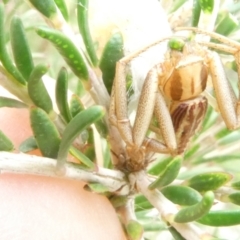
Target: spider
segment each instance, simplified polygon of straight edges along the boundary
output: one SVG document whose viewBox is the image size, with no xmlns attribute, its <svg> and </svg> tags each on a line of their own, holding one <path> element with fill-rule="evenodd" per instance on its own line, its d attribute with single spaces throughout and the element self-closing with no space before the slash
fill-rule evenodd
<svg viewBox="0 0 240 240">
<path fill-rule="evenodd" d="M 214 51 L 210 51 L 206 47 L 230 53 L 234 56 L 238 67 L 240 60 L 240 43 L 236 42 L 216 33 L 210 32 L 196 28 L 178 28 L 177 31 L 187 30 L 193 32 L 207 35 L 222 43 L 187 41 L 182 38 L 177 39 L 170 37 L 162 39 L 134 53 L 119 60 L 116 65 L 116 72 L 111 97 L 109 115 L 110 123 L 117 128 L 123 140 L 126 144 L 126 156 L 119 156 L 124 159 L 123 168 L 128 171 L 138 171 L 145 168 L 149 161 L 150 154 L 155 153 L 167 153 L 173 156 L 183 154 L 192 136 L 198 131 L 202 124 L 208 104 L 208 100 L 204 94 L 208 79 L 211 79 L 216 98 L 217 107 L 228 129 L 233 130 L 240 127 L 240 100 L 236 96 L 227 78 L 219 55 Z M 135 121 L 131 127 L 127 112 L 126 75 L 126 67 L 129 62 L 150 48 L 165 41 L 168 41 L 169 48 L 163 61 L 153 67 L 148 73 L 143 85 L 138 104 Z M 149 129 L 162 136 L 162 141 L 152 138 L 147 137 L 147 132 Z M 157 126 L 153 126 L 152 119 L 157 119 Z M 240 76 L 240 71 L 238 68 L 238 76 Z"/>
</svg>

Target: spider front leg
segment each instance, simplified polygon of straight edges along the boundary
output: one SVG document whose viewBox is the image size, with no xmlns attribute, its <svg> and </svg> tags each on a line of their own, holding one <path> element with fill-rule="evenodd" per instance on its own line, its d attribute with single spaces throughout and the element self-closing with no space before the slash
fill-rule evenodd
<svg viewBox="0 0 240 240">
<path fill-rule="evenodd" d="M 132 128 L 128 117 L 127 105 L 126 82 L 126 76 L 125 72 L 127 62 L 130 60 L 123 58 L 117 63 L 114 87 L 112 95 L 112 104 L 110 109 L 111 111 L 110 115 L 112 116 L 111 119 L 113 120 L 114 113 L 116 115 L 115 120 L 115 124 L 117 127 L 123 140 L 124 140 L 129 147 L 135 149 L 136 151 L 140 149 L 143 144 L 153 114 L 155 103 L 156 96 L 158 89 L 158 73 L 156 67 L 152 68 L 149 72 L 144 83 L 142 91 L 140 96 L 135 122 Z"/>
<path fill-rule="evenodd" d="M 225 73 L 223 65 L 219 56 L 216 52 L 208 52 L 209 56 L 210 56 L 209 61 L 210 72 L 211 74 L 213 85 L 214 91 L 215 89 L 217 103 L 222 116 L 228 129 L 232 130 L 236 129 L 240 127 L 240 101 L 236 96 L 229 82 Z"/>
<path fill-rule="evenodd" d="M 177 147 L 176 139 L 174 129 L 169 111 L 162 92 L 158 88 L 158 78 L 162 76 L 163 74 L 162 64 L 157 65 L 150 70 L 145 80 L 140 96 L 135 121 L 132 129 L 127 114 L 127 103 L 126 88 L 124 66 L 124 59 L 118 62 L 117 67 L 116 76 L 111 98 L 110 117 L 111 122 L 117 127 L 124 141 L 126 142 L 128 151 L 133 158 L 138 156 L 140 161 L 143 160 L 144 156 L 139 157 L 139 153 L 152 152 L 175 154 Z M 159 123 L 160 131 L 164 141 L 164 144 L 161 143 L 153 139 L 146 138 L 146 133 L 149 128 L 150 123 L 153 116 L 153 112 L 154 112 Z"/>
</svg>

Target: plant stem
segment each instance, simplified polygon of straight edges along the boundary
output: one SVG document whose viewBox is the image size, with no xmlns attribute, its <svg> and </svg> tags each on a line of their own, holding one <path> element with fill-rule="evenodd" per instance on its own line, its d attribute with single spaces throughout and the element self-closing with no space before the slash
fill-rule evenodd
<svg viewBox="0 0 240 240">
<path fill-rule="evenodd" d="M 129 177 L 130 183 L 131 185 L 135 183 L 137 190 L 143 194 L 149 201 L 158 211 L 162 219 L 169 223 L 171 225 L 187 240 L 198 240 L 202 239 L 208 235 L 195 225 L 191 223 L 186 223 L 182 224 L 176 223 L 173 220 L 174 215 L 178 212 L 176 205 L 171 202 L 162 195 L 161 192 L 155 189 L 153 190 L 149 190 L 148 186 L 149 186 L 151 182 L 148 177 L 145 171 L 139 171 L 141 172 L 132 173 Z"/>
<path fill-rule="evenodd" d="M 125 195 L 129 194 L 130 189 L 127 181 L 126 181 L 122 172 L 115 170 L 106 169 L 102 168 L 98 168 L 95 172 L 88 171 L 80 168 L 78 164 L 68 163 L 65 164 L 65 169 L 64 175 L 60 175 L 57 171 L 56 164 L 56 160 L 48 158 L 30 155 L 24 154 L 18 154 L 6 152 L 0 152 L 0 173 L 7 172 L 22 174 L 31 174 L 45 176 L 65 178 L 70 179 L 79 180 L 87 182 L 96 182 L 104 185 L 110 190 L 108 191 L 116 193 L 119 195 Z"/>
</svg>

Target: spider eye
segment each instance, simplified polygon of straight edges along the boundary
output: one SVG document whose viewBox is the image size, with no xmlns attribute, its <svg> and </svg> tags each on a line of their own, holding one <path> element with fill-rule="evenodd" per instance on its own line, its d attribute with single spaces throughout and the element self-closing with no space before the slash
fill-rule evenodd
<svg viewBox="0 0 240 240">
<path fill-rule="evenodd" d="M 178 38 L 173 38 L 169 40 L 168 45 L 171 50 L 173 50 L 182 51 L 185 44 L 186 43 L 182 40 L 184 39 Z"/>
</svg>

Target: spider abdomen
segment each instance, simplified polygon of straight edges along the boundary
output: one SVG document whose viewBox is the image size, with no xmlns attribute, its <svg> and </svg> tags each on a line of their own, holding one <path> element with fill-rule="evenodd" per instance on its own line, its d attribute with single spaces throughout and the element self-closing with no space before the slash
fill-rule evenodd
<svg viewBox="0 0 240 240">
<path fill-rule="evenodd" d="M 184 152 L 189 142 L 196 132 L 198 132 L 201 126 L 205 116 L 207 108 L 208 103 L 207 102 L 207 98 L 201 96 L 195 99 L 183 102 L 173 102 L 171 108 L 171 116 L 176 136 L 178 148 L 176 153 L 180 154 Z"/>
</svg>

